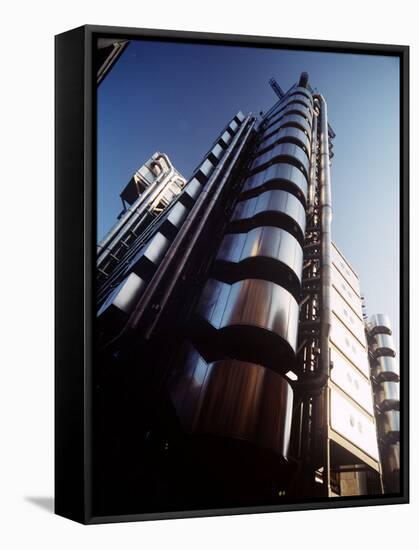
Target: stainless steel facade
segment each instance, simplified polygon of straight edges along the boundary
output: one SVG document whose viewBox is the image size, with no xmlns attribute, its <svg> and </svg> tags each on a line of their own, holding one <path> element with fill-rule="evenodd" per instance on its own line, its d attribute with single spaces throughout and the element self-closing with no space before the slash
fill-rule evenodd
<svg viewBox="0 0 419 550">
<path fill-rule="evenodd" d="M 267 166 L 264 170 L 256 173 L 248 177 L 243 188 L 243 197 L 256 196 L 264 190 L 275 189 L 282 189 L 294 194 L 304 206 L 306 202 L 308 185 L 307 180 L 301 170 L 287 162 L 281 161 Z"/>
<path fill-rule="evenodd" d="M 223 272 L 222 279 L 231 282 L 239 280 L 244 275 L 248 278 L 260 278 L 266 280 L 272 279 L 276 283 L 289 286 L 290 292 L 298 299 L 301 280 L 303 255 L 301 246 L 295 237 L 283 229 L 276 227 L 263 226 L 254 228 L 246 233 L 235 233 L 225 235 L 216 258 L 217 268 L 217 273 Z"/>
<path fill-rule="evenodd" d="M 242 359 L 246 358 L 256 360 L 276 371 L 287 372 L 289 368 L 289 361 L 296 349 L 298 325 L 298 304 L 292 294 L 283 287 L 270 281 L 259 279 L 243 279 L 231 285 L 210 279 L 204 289 L 202 299 L 197 308 L 197 315 L 221 334 L 213 336 L 215 349 L 221 353 Z M 212 334 L 208 331 L 206 338 L 211 341 Z"/>
<path fill-rule="evenodd" d="M 202 358 L 196 350 L 191 350 L 184 367 L 171 383 L 170 390 L 174 405 L 180 417 L 184 429 L 190 434 L 211 434 L 224 437 L 235 438 L 269 449 L 285 457 L 288 455 L 292 414 L 293 394 L 291 386 L 283 377 L 260 365 L 230 359 L 208 363 Z"/>
<path fill-rule="evenodd" d="M 383 483 L 387 492 L 398 492 L 400 487 L 400 420 L 399 367 L 397 363 L 395 349 L 392 334 L 392 328 L 388 316 L 381 314 L 377 314 L 370 316 L 367 324 L 372 378 L 374 393 L 376 418 L 379 431 L 379 443 L 383 473 Z"/>
<path fill-rule="evenodd" d="M 104 354 L 114 372 L 139 365 L 159 391 L 143 400 L 155 400 L 167 413 L 156 422 L 165 435 L 159 443 L 175 449 L 179 477 L 192 495 L 196 489 L 188 476 L 205 464 L 215 492 L 223 493 L 222 485 L 234 479 L 236 490 L 246 499 L 242 481 L 245 464 L 255 463 L 255 481 L 274 503 L 279 496 L 344 496 L 382 493 L 384 471 L 384 490 L 391 490 L 397 478 L 399 416 L 398 375 L 388 318 L 377 314 L 365 324 L 359 277 L 332 240 L 332 181 L 330 170 L 334 133 L 329 124 L 325 97 L 311 90 L 306 73 L 289 91 L 278 93 L 279 101 L 259 119 L 238 113 L 221 132 L 187 182 L 170 163 L 154 174 L 147 166 L 139 171 L 120 196 L 128 209 L 98 249 L 98 324 Z M 143 214 L 152 210 L 156 214 L 143 225 Z M 137 226 L 132 242 L 126 239 Z M 152 428 L 144 428 L 145 439 Z"/>
<path fill-rule="evenodd" d="M 299 307 L 297 302 L 301 292 L 301 279 L 303 263 L 303 245 L 306 221 L 305 206 L 310 165 L 309 160 L 308 137 L 301 129 L 301 125 L 310 129 L 311 112 L 303 113 L 291 109 L 280 119 L 291 127 L 294 114 L 299 123 L 292 129 L 304 133 L 300 140 L 296 139 L 295 133 L 282 131 L 278 139 L 272 140 L 273 146 L 268 150 L 266 142 L 250 158 L 242 191 L 238 196 L 238 202 L 225 228 L 225 234 L 215 255 L 212 271 L 216 279 L 209 279 L 204 289 L 196 310 L 196 326 L 203 334 L 215 359 L 226 356 L 239 361 L 229 375 L 232 386 L 241 387 L 252 362 L 251 372 L 273 372 L 275 376 L 287 374 L 295 360 L 297 348 Z M 286 378 L 272 378 L 289 390 L 278 393 L 279 405 L 283 414 L 292 407 L 293 391 Z M 282 420 L 287 422 L 288 428 L 281 431 L 280 446 L 269 444 L 285 458 L 290 444 L 290 415 L 286 414 Z M 246 400 L 242 402 L 240 415 L 247 417 L 252 414 L 252 403 Z M 201 398 L 205 401 L 207 392 L 213 391 L 210 385 L 202 387 Z M 214 435 L 218 432 L 207 419 L 207 430 Z M 188 390 L 182 390 L 183 402 L 189 402 Z M 227 385 L 223 391 L 221 383 L 217 391 L 230 395 Z M 276 128 L 274 120 L 269 133 L 274 137 Z M 174 389 L 172 396 L 177 403 L 179 397 Z M 263 138 L 266 131 L 262 128 L 258 134 Z M 179 380 L 186 375 L 179 371 Z M 175 381 L 174 387 L 183 386 Z M 194 385 L 189 391 L 195 391 Z M 265 399 L 269 400 L 269 392 Z"/>
<path fill-rule="evenodd" d="M 305 209 L 299 200 L 292 194 L 283 190 L 274 189 L 267 191 L 261 191 L 257 196 L 247 199 L 240 200 L 235 209 L 229 226 L 229 230 L 249 229 L 253 227 L 263 226 L 264 224 L 282 228 L 291 233 L 302 245 L 304 238 L 306 220 Z"/>
</svg>

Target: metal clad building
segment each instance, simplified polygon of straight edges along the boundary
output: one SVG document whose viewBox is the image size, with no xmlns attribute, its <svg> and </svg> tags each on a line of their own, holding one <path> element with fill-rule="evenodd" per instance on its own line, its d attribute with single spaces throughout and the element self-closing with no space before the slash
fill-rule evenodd
<svg viewBox="0 0 419 550">
<path fill-rule="evenodd" d="M 124 208 L 119 220 L 98 247 L 97 286 L 99 352 L 102 366 L 97 378 L 98 423 L 105 431 L 114 425 L 116 445 L 109 461 L 100 463 L 101 481 L 109 479 L 117 463 L 121 468 L 121 476 L 151 498 L 161 490 L 174 506 L 186 506 L 200 498 L 210 506 L 280 501 L 301 496 L 344 496 L 382 493 L 397 486 L 399 413 L 398 376 L 388 319 L 376 315 L 366 324 L 358 276 L 332 240 L 331 226 L 333 185 L 330 170 L 335 134 L 328 121 L 326 98 L 311 89 L 306 72 L 286 93 L 273 78 L 271 85 L 279 100 L 260 118 L 238 112 L 220 132 L 187 182 L 164 154 L 156 153 L 134 176 L 120 194 Z M 109 451 L 109 440 L 99 440 L 104 454 Z M 120 492 L 121 480 L 109 494 Z M 118 430 L 128 424 L 123 438 Z M 110 412 L 109 400 L 117 400 Z"/>
</svg>

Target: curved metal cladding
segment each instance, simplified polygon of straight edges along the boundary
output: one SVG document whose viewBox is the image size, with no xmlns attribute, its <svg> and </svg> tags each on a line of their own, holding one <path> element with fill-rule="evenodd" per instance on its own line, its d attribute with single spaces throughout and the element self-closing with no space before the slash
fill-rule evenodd
<svg viewBox="0 0 419 550">
<path fill-rule="evenodd" d="M 296 112 L 293 111 L 292 113 L 285 114 L 274 121 L 265 129 L 262 138 L 264 139 L 284 127 L 295 127 L 300 129 L 304 132 L 309 136 L 311 135 L 311 126 L 309 122 L 307 117 L 300 111 Z"/>
<path fill-rule="evenodd" d="M 292 415 L 293 393 L 290 385 L 285 378 L 258 364 L 230 359 L 207 363 L 196 350 L 192 349 L 182 369 L 174 372 L 169 384 L 171 398 L 183 428 L 187 433 L 207 435 L 238 439 L 275 452 L 285 457 L 288 453 Z"/>
<path fill-rule="evenodd" d="M 217 435 L 250 441 L 261 447 L 268 448 L 283 456 L 287 456 L 290 433 L 293 394 L 290 383 L 282 376 L 289 371 L 295 360 L 299 312 L 298 298 L 300 293 L 303 256 L 302 249 L 306 220 L 305 206 L 308 182 L 311 108 L 301 102 L 289 106 L 283 118 L 289 125 L 277 137 L 281 142 L 255 159 L 252 169 L 258 172 L 248 177 L 211 268 L 211 278 L 206 283 L 190 327 L 190 338 L 205 360 L 195 351 L 177 373 L 171 387 L 171 397 L 185 430 L 194 433 Z"/>
<path fill-rule="evenodd" d="M 305 208 L 306 202 L 308 182 L 306 177 L 300 169 L 286 162 L 278 161 L 278 163 L 273 164 L 262 171 L 254 174 L 248 177 L 243 187 L 241 198 L 249 198 L 270 189 L 281 189 L 293 194 L 298 198 Z"/>
<path fill-rule="evenodd" d="M 383 314 L 373 314 L 369 319 L 369 331 L 372 336 L 374 336 L 379 333 L 391 335 L 392 333 L 392 326 L 390 320 L 388 316 Z"/>
<path fill-rule="evenodd" d="M 299 128 L 310 136 L 311 123 L 310 125 L 309 115 L 310 111 L 307 107 L 301 105 L 299 109 L 292 109 L 292 106 L 282 111 L 275 117 L 268 121 L 268 124 L 264 125 L 262 130 L 261 139 L 264 139 L 274 132 L 277 132 L 281 127 L 293 126 Z"/>
<path fill-rule="evenodd" d="M 301 110 L 310 117 L 310 121 L 312 122 L 312 117 L 313 111 L 312 107 L 307 99 L 302 96 L 297 97 L 293 97 L 283 104 L 276 109 L 266 120 L 267 124 L 270 124 L 281 116 L 287 111 L 292 109 Z"/>
<path fill-rule="evenodd" d="M 306 213 L 304 208 L 300 201 L 293 195 L 283 190 L 271 190 L 263 192 L 257 196 L 249 199 L 238 202 L 233 214 L 227 230 L 233 232 L 238 232 L 247 231 L 257 226 L 275 226 L 286 230 L 296 237 L 300 244 L 303 244 L 306 222 Z"/>
<path fill-rule="evenodd" d="M 259 171 L 266 165 L 283 160 L 295 165 L 302 170 L 308 181 L 310 162 L 307 153 L 298 145 L 291 143 L 280 143 L 255 158 L 251 166 L 251 171 Z"/>
<path fill-rule="evenodd" d="M 308 135 L 299 128 L 291 127 L 282 127 L 279 131 L 272 134 L 261 142 L 258 148 L 258 154 L 263 152 L 270 147 L 276 143 L 281 142 L 287 142 L 294 143 L 300 146 L 309 157 L 310 145 L 310 139 Z"/>
<path fill-rule="evenodd" d="M 217 254 L 214 269 L 214 276 L 218 279 L 229 283 L 233 283 L 241 279 L 256 279 L 271 280 L 289 290 L 297 301 L 300 292 L 303 256 L 302 248 L 298 241 L 291 234 L 284 230 L 276 227 L 257 227 L 247 233 L 227 234 L 224 238 Z"/>
<path fill-rule="evenodd" d="M 385 356 L 381 356 L 377 358 L 376 364 L 373 368 L 373 375 L 375 379 L 379 382 L 387 380 L 399 381 L 399 370 L 397 360 L 393 357 Z"/>
<path fill-rule="evenodd" d="M 374 346 L 374 350 L 376 357 L 381 356 L 386 356 L 395 357 L 395 353 L 394 344 L 392 336 L 385 334 L 380 333 L 375 336 Z"/>
<path fill-rule="evenodd" d="M 241 280 L 232 285 L 211 279 L 206 285 L 200 302 L 197 309 L 197 315 L 202 321 L 204 338 L 215 358 L 223 354 L 242 360 L 256 362 L 283 374 L 288 371 L 296 350 L 299 306 L 297 302 L 290 292 L 281 286 L 266 280 L 252 279 Z"/>
<path fill-rule="evenodd" d="M 383 411 L 393 409 L 398 409 L 400 404 L 399 397 L 399 381 L 382 381 L 376 389 L 376 402 L 379 408 Z"/>
<path fill-rule="evenodd" d="M 287 103 L 296 99 L 300 99 L 306 102 L 313 107 L 314 102 L 313 97 L 311 93 L 306 87 L 296 86 L 291 90 L 284 96 L 279 104 L 272 112 L 274 112 L 283 105 L 287 105 Z M 269 113 L 270 116 L 273 113 Z"/>
<path fill-rule="evenodd" d="M 290 97 L 297 95 L 302 95 L 309 100 L 312 105 L 313 103 L 313 97 L 311 93 L 306 87 L 298 86 L 291 91 L 289 98 Z"/>
<path fill-rule="evenodd" d="M 312 115 L 313 109 L 311 104 L 307 97 L 301 94 L 295 94 L 285 101 L 280 103 L 276 109 L 272 111 L 266 119 L 268 123 L 269 122 L 275 119 L 288 108 L 296 107 L 294 108 L 304 107 L 308 113 Z"/>
<path fill-rule="evenodd" d="M 382 412 L 378 417 L 378 421 L 379 433 L 383 441 L 387 444 L 391 444 L 395 443 L 399 441 L 400 433 L 400 412 L 397 410 L 390 410 Z"/>
<path fill-rule="evenodd" d="M 306 118 L 311 127 L 313 115 L 313 108 L 304 101 L 300 99 L 296 98 L 291 98 L 284 106 L 281 110 L 278 111 L 276 116 L 268 119 L 269 125 L 272 124 L 281 118 L 281 117 L 286 116 L 289 114 L 299 114 Z"/>
</svg>

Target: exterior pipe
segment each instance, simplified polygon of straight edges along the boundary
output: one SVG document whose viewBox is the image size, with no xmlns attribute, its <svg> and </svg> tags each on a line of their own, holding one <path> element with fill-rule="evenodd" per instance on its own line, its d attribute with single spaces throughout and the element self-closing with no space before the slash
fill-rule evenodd
<svg viewBox="0 0 419 550">
<path fill-rule="evenodd" d="M 317 148 L 317 118 L 316 114 L 313 114 L 313 127 L 311 149 L 311 161 L 310 176 L 308 192 L 308 209 L 310 215 L 313 211 L 314 205 L 315 183 L 316 175 Z"/>
<path fill-rule="evenodd" d="M 331 327 L 332 315 L 331 305 L 332 263 L 331 249 L 332 245 L 331 234 L 332 212 L 331 187 L 329 147 L 328 130 L 327 103 L 321 94 L 318 99 L 321 105 L 321 122 L 320 137 L 321 141 L 320 152 L 320 165 L 321 169 L 320 190 L 321 220 L 321 292 L 321 321 L 320 338 L 321 360 L 321 375 L 325 380 L 325 384 L 329 376 L 330 360 L 329 353 L 329 339 Z"/>
<path fill-rule="evenodd" d="M 332 316 L 331 307 L 331 276 L 332 270 L 331 247 L 331 230 L 332 214 L 331 191 L 330 163 L 328 137 L 327 104 L 322 95 L 317 94 L 313 96 L 320 104 L 320 206 L 321 228 L 321 301 L 320 334 L 320 363 L 316 372 L 312 375 L 307 375 L 294 384 L 296 388 L 309 393 L 319 393 L 326 385 L 329 378 L 330 363 L 329 340 Z"/>
</svg>

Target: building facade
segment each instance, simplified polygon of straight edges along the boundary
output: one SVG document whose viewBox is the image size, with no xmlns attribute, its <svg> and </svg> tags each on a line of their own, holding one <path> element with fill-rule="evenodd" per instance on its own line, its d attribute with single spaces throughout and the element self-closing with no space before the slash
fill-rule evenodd
<svg viewBox="0 0 419 550">
<path fill-rule="evenodd" d="M 270 83 L 279 99 L 269 111 L 257 117 L 239 112 L 224 127 L 187 183 L 163 154 L 157 154 L 135 175 L 121 194 L 124 210 L 115 227 L 98 246 L 97 300 L 97 352 L 94 405 L 96 433 L 96 493 L 103 506 L 120 498 L 138 511 L 139 498 L 158 508 L 215 507 L 267 504 L 306 498 L 339 497 L 397 492 L 399 467 L 398 372 L 389 322 L 379 315 L 366 320 L 358 276 L 332 240 L 332 184 L 330 170 L 335 135 L 329 123 L 325 97 L 313 91 L 304 72 L 297 83 L 285 93 L 273 78 Z"/>
</svg>

